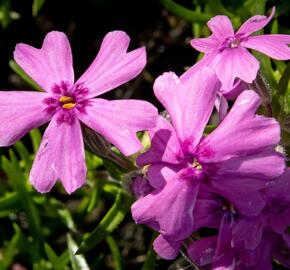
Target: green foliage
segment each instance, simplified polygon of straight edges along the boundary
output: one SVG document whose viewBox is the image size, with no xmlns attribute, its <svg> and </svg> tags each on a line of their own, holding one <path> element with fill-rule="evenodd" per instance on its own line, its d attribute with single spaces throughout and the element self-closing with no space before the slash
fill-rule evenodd
<svg viewBox="0 0 290 270">
<path fill-rule="evenodd" d="M 38 13 L 41 8 L 45 2 L 45 0 L 33 0 L 32 11 L 33 16 L 37 16 Z"/>
<path fill-rule="evenodd" d="M 157 235 L 157 233 L 153 233 L 153 236 L 148 250 L 145 263 L 143 265 L 141 270 L 153 270 L 155 269 L 156 261 L 156 254 L 153 250 L 153 242 Z"/>
<path fill-rule="evenodd" d="M 78 246 L 77 245 L 70 235 L 68 235 L 67 238 L 69 255 L 71 264 L 73 270 L 89 270 L 89 267 L 83 255 L 75 255 L 76 251 L 78 250 Z"/>
<path fill-rule="evenodd" d="M 11 20 L 10 14 L 11 10 L 11 4 L 10 0 L 2 0 L 0 7 L 0 21 L 3 28 L 6 28 L 10 22 Z"/>
<path fill-rule="evenodd" d="M 7 244 L 6 242 L 5 249 L 5 250 L 3 254 L 3 258 L 1 259 L 0 257 L 0 269 L 9 269 L 9 267 L 13 261 L 13 259 L 17 252 L 17 247 L 19 243 L 21 235 L 21 231 L 18 225 L 14 223 L 13 226 L 14 230 L 14 234 L 13 236 Z"/>
<path fill-rule="evenodd" d="M 171 0 L 160 0 L 160 1 L 164 6 L 167 9 L 172 12 L 176 15 L 181 17 L 184 19 L 193 22 L 205 24 L 212 16 L 211 14 L 201 13 L 199 13 L 184 7 L 178 4 Z"/>
<path fill-rule="evenodd" d="M 116 242 L 112 236 L 110 235 L 109 234 L 106 238 L 106 241 L 109 246 L 112 253 L 113 259 L 114 257 L 115 269 L 118 270 L 122 270 L 123 268 L 123 263 L 121 254 Z"/>
<path fill-rule="evenodd" d="M 109 210 L 105 216 L 101 221 L 95 230 L 91 233 L 89 235 L 81 244 L 80 248 L 78 249 L 77 254 L 88 252 L 90 250 L 102 241 L 107 235 L 115 230 L 122 221 L 129 210 L 130 205 L 131 201 L 129 197 L 120 190 L 119 190 L 114 203 L 110 210 Z"/>
</svg>

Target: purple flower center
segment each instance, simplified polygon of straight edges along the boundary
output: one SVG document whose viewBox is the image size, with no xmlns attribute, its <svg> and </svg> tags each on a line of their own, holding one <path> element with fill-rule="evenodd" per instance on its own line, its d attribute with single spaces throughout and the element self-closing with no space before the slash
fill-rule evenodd
<svg viewBox="0 0 290 270">
<path fill-rule="evenodd" d="M 201 181 L 205 178 L 203 166 L 202 165 L 198 160 L 193 153 L 190 153 L 189 141 L 188 140 L 182 143 L 182 151 L 179 153 L 178 158 L 183 165 L 184 163 L 184 169 L 182 174 L 184 179 L 192 181 L 193 180 Z"/>
<path fill-rule="evenodd" d="M 86 113 L 85 108 L 89 105 L 90 101 L 86 97 L 88 93 L 88 89 L 81 84 L 72 85 L 68 82 L 64 81 L 61 81 L 60 84 L 54 84 L 52 87 L 52 93 L 51 97 L 46 98 L 42 101 L 45 105 L 45 111 L 49 114 L 53 115 L 58 112 L 58 116 L 57 120 L 59 124 L 64 123 L 72 124 L 75 119 L 75 109 L 82 113 Z"/>
<path fill-rule="evenodd" d="M 228 37 L 221 45 L 219 49 L 221 51 L 223 51 L 225 49 L 233 49 L 239 47 L 241 42 L 243 41 L 243 38 L 241 34 L 237 35 L 235 35 L 231 37 Z"/>
<path fill-rule="evenodd" d="M 223 198 L 222 199 L 222 210 L 226 212 L 230 213 L 234 215 L 238 213 L 237 212 L 233 204 L 227 200 Z"/>
</svg>

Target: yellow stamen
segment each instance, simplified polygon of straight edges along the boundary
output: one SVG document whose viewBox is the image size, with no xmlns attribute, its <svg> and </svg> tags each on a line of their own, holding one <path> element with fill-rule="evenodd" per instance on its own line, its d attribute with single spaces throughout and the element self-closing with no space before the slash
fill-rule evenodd
<svg viewBox="0 0 290 270">
<path fill-rule="evenodd" d="M 69 103 L 74 102 L 74 99 L 72 97 L 66 96 L 61 96 L 59 100 L 61 103 Z"/>
<path fill-rule="evenodd" d="M 61 106 L 65 109 L 71 109 L 75 107 L 76 105 L 76 103 L 66 103 Z"/>
<path fill-rule="evenodd" d="M 59 102 L 63 104 L 62 107 L 65 109 L 71 109 L 75 107 L 76 105 L 76 104 L 73 98 L 68 96 L 62 96 L 59 98 Z"/>
<path fill-rule="evenodd" d="M 192 167 L 200 171 L 201 169 L 202 171 L 202 167 L 201 164 L 199 164 L 195 159 L 192 165 Z"/>
</svg>

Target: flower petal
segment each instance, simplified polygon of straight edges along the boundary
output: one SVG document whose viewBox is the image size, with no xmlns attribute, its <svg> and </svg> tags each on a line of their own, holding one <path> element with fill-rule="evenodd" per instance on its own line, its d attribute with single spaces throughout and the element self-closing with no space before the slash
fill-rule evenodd
<svg viewBox="0 0 290 270">
<path fill-rule="evenodd" d="M 261 244 L 262 245 L 261 243 L 260 246 L 254 250 L 240 249 L 239 252 L 239 257 L 243 264 L 239 264 L 240 266 L 241 267 L 237 270 L 242 270 L 246 268 L 245 265 L 248 266 L 253 266 L 253 268 L 249 268 L 249 270 L 263 269 L 264 270 L 264 268 L 256 268 L 256 264 L 259 262 L 262 252 Z"/>
<path fill-rule="evenodd" d="M 78 117 L 83 123 L 103 136 L 120 150 L 124 155 L 130 155 L 135 153 L 142 149 L 142 145 L 136 136 L 136 132 L 146 130 L 155 127 L 157 121 L 158 115 L 157 109 L 154 106 L 147 102 L 139 100 L 119 100 L 109 101 L 102 99 L 90 99 L 90 104 L 85 108 L 86 112 L 78 112 Z"/>
<path fill-rule="evenodd" d="M 233 88 L 234 82 L 236 78 L 240 79 L 248 83 L 250 83 L 256 78 L 259 67 L 259 63 L 256 58 L 249 53 L 246 49 L 240 46 L 240 47 L 224 49 L 220 54 L 218 54 L 214 64 L 210 66 L 215 69 L 218 78 L 222 83 L 222 90 L 227 92 Z"/>
<path fill-rule="evenodd" d="M 74 82 L 74 73 L 72 63 L 72 55 L 69 42 L 65 34 L 61 32 L 53 31 L 46 35 L 41 50 L 21 43 L 16 46 L 14 53 L 14 58 L 18 65 L 47 92 L 51 92 L 52 91 L 51 87 L 55 84 L 59 84 L 63 81 L 67 82 L 72 86 Z"/>
<path fill-rule="evenodd" d="M 137 159 L 137 165 L 142 166 L 148 164 L 163 162 L 173 164 L 179 164 L 178 154 L 181 150 L 179 141 L 174 129 L 170 123 L 167 120 L 160 116 L 158 119 L 157 124 L 154 128 L 149 130 L 150 140 L 151 138 L 151 147 L 144 153 L 140 155 Z"/>
<path fill-rule="evenodd" d="M 263 188 L 265 184 L 263 180 L 258 179 L 244 178 L 232 178 L 228 177 L 227 179 L 225 178 L 218 181 L 213 181 L 207 186 L 211 191 L 216 193 L 222 196 L 232 203 L 239 213 L 248 216 L 255 216 L 261 213 L 262 210 L 265 206 L 265 201 L 261 194 L 258 190 Z"/>
<path fill-rule="evenodd" d="M 215 74 L 210 68 L 206 67 L 195 73 L 191 77 L 186 80 L 181 80 L 172 72 L 165 73 L 157 78 L 154 84 L 154 92 L 156 96 L 166 109 L 172 119 L 173 125 L 181 142 L 190 141 L 191 148 L 194 148 L 199 142 L 202 136 L 205 127 L 213 110 L 216 94 L 219 87 L 219 83 Z"/>
<path fill-rule="evenodd" d="M 135 198 L 139 199 L 147 195 L 153 191 L 154 189 L 150 184 L 148 180 L 145 178 L 139 175 L 135 176 L 137 177 L 132 177 L 131 181 L 133 182 L 130 184 L 129 185 L 129 190 Z"/>
<path fill-rule="evenodd" d="M 45 110 L 45 105 L 41 102 L 50 95 L 43 93 L 34 92 L 16 91 L 0 91 L 0 146 L 8 146 L 13 144 L 19 139 L 32 129 L 42 125 L 50 120 L 51 116 Z"/>
<path fill-rule="evenodd" d="M 210 228 L 218 228 L 220 223 L 221 218 L 222 208 L 221 201 L 216 198 L 214 199 L 201 199 L 197 198 L 196 203 L 193 213 L 194 219 L 194 227 L 193 231 L 195 231 L 203 227 Z"/>
<path fill-rule="evenodd" d="M 272 227 L 272 230 L 279 234 L 283 234 L 285 231 L 287 234 L 287 230 L 289 223 L 290 225 L 290 216 L 289 201 L 287 206 L 287 203 L 284 207 L 283 212 L 281 210 L 282 207 L 279 207 L 275 209 L 275 205 L 272 206 L 273 213 L 271 213 L 270 218 L 270 223 Z M 282 196 L 277 198 L 276 199 L 280 198 L 280 202 L 282 205 L 283 201 L 283 197 Z M 276 209 L 278 213 L 276 213 L 274 212 Z"/>
<path fill-rule="evenodd" d="M 183 241 L 178 241 L 176 242 L 172 241 L 168 241 L 164 236 L 160 235 L 154 240 L 153 245 L 154 249 L 157 254 L 162 258 L 168 260 L 172 260 L 176 258 L 181 246 L 182 242 Z"/>
<path fill-rule="evenodd" d="M 258 215 L 260 216 L 252 217 L 245 217 L 240 218 L 233 228 L 232 235 L 233 235 L 232 244 L 235 247 L 239 247 L 244 248 L 248 250 L 253 250 L 257 249 L 261 242 L 263 233 L 264 226 L 266 222 L 266 221 L 263 215 Z"/>
<path fill-rule="evenodd" d="M 217 243 L 217 236 L 213 236 L 211 237 L 203 238 L 199 240 L 192 242 L 189 247 L 187 251 L 188 254 L 191 260 L 199 266 L 201 267 L 212 263 Z"/>
<path fill-rule="evenodd" d="M 215 102 L 215 106 L 219 116 L 219 120 L 222 121 L 225 117 L 227 114 L 229 106 L 228 103 L 227 99 L 222 95 L 217 95 Z"/>
<path fill-rule="evenodd" d="M 217 259 L 224 254 L 230 249 L 231 249 L 232 231 L 233 227 L 235 223 L 234 218 L 232 214 L 228 212 L 224 212 L 224 214 L 222 217 L 220 225 L 219 232 L 216 249 L 215 252 L 215 260 Z"/>
<path fill-rule="evenodd" d="M 271 149 L 273 150 L 273 154 L 276 155 L 273 149 L 280 139 L 280 128 L 278 123 L 273 118 L 269 118 L 254 114 L 260 103 L 260 98 L 254 91 L 248 90 L 250 91 L 244 91 L 240 94 L 229 113 L 219 126 L 200 143 L 198 151 L 198 157 L 200 162 L 218 162 L 230 159 L 235 157 L 253 155 L 259 152 Z"/>
<path fill-rule="evenodd" d="M 211 65 L 214 61 L 219 51 L 215 50 L 210 53 L 206 54 L 197 62 L 190 68 L 181 75 L 180 78 L 181 81 L 185 81 L 193 77 L 196 72 L 203 68 L 207 66 L 210 67 Z"/>
<path fill-rule="evenodd" d="M 227 91 L 222 91 L 223 96 L 228 100 L 235 100 L 239 94 L 243 91 L 247 89 L 247 87 L 246 83 L 241 80 L 237 79 L 234 82 L 233 88 L 231 89 L 225 90 Z"/>
<path fill-rule="evenodd" d="M 147 173 L 147 177 L 150 183 L 150 185 L 157 189 L 163 187 L 166 183 L 168 181 L 175 176 L 177 172 L 181 170 L 184 167 L 181 165 L 175 165 L 160 163 L 155 163 L 150 165 Z"/>
<path fill-rule="evenodd" d="M 283 199 L 290 202 L 290 167 L 286 169 L 284 174 L 280 175 L 282 176 L 280 177 L 271 183 L 271 185 L 269 184 L 265 190 L 265 194 L 270 198 L 282 198 L 283 196 Z"/>
<path fill-rule="evenodd" d="M 185 239 L 192 233 L 193 225 L 193 216 L 192 214 L 198 190 L 198 183 L 194 182 L 190 182 L 185 179 L 180 179 L 178 175 L 176 177 L 167 182 L 163 188 L 155 191 L 137 201 L 132 205 L 131 210 L 133 218 L 137 224 L 147 224 L 157 230 L 170 241 L 177 241 Z"/>
<path fill-rule="evenodd" d="M 239 35 L 248 36 L 253 33 L 261 29 L 267 25 L 274 15 L 275 13 L 275 7 L 273 7 L 271 13 L 269 17 L 268 17 L 261 15 L 256 15 L 250 18 L 242 24 L 238 31 L 237 31 L 236 35 Z"/>
<path fill-rule="evenodd" d="M 218 15 L 210 19 L 207 23 L 208 26 L 211 31 L 216 38 L 222 41 L 224 41 L 226 38 L 231 37 L 234 35 L 234 28 L 233 30 L 232 24 L 230 20 L 227 16 Z"/>
<path fill-rule="evenodd" d="M 214 35 L 212 35 L 206 38 L 196 38 L 191 40 L 190 43 L 193 48 L 199 51 L 204 53 L 208 53 L 212 51 L 214 49 L 219 45 L 219 39 Z"/>
<path fill-rule="evenodd" d="M 40 192 L 48 192 L 52 187 L 58 178 L 60 179 L 63 184 L 66 191 L 70 194 L 80 187 L 85 183 L 86 175 L 85 155 L 81 130 L 80 123 L 77 119 L 71 123 L 58 123 L 58 114 L 56 114 L 51 121 L 45 132 L 39 149 L 34 161 L 30 174 L 30 181 L 35 188 Z"/>
<path fill-rule="evenodd" d="M 253 177 L 257 179 L 264 179 L 268 180 L 279 177 L 284 171 L 285 167 L 285 158 L 283 155 L 272 150 L 268 150 L 266 151 L 262 151 L 256 154 L 249 155 L 245 156 L 239 156 L 220 162 L 210 164 L 215 169 L 211 171 L 211 175 L 213 178 L 234 177 Z"/>
<path fill-rule="evenodd" d="M 130 40 L 129 36 L 125 32 L 119 31 L 114 31 L 108 33 L 103 40 L 100 50 L 94 61 L 87 70 L 80 78 L 77 82 L 85 85 L 89 90 L 89 97 L 94 97 L 113 89 L 123 84 L 136 77 L 143 69 L 146 63 L 146 52 L 144 47 L 139 48 L 127 53 Z"/>
<path fill-rule="evenodd" d="M 253 36 L 249 37 L 244 41 L 241 44 L 241 46 L 251 49 L 253 49 L 265 54 L 274 59 L 281 60 L 289 60 L 290 58 L 290 49 L 288 45 L 286 45 L 290 43 L 290 35 L 261 35 L 257 36 Z"/>
</svg>

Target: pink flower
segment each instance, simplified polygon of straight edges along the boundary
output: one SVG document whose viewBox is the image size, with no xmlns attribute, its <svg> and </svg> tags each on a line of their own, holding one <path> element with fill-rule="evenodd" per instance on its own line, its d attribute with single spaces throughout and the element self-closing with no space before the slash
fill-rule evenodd
<svg viewBox="0 0 290 270">
<path fill-rule="evenodd" d="M 240 79 L 250 84 L 256 78 L 259 67 L 259 61 L 246 49 L 253 49 L 265 54 L 274 59 L 279 60 L 286 60 L 290 59 L 290 49 L 287 44 L 290 44 L 290 35 L 275 34 L 261 35 L 253 35 L 251 34 L 265 27 L 272 18 L 275 12 L 275 7 L 269 17 L 258 15 L 249 18 L 239 29 L 235 34 L 231 22 L 227 16 L 215 16 L 207 23 L 209 28 L 212 32 L 212 35 L 206 38 L 193 39 L 190 44 L 196 49 L 206 54 L 199 62 L 183 75 L 183 78 L 189 77 L 198 67 L 205 65 L 209 66 L 215 70 L 218 78 L 222 83 L 222 93 L 225 94 L 232 89 L 236 78 Z"/>
<path fill-rule="evenodd" d="M 134 203 L 131 209 L 133 217 L 136 223 L 146 224 L 156 230 L 161 234 L 154 246 L 158 253 L 165 258 L 174 258 L 181 242 L 190 236 L 196 225 L 193 213 L 200 190 L 201 183 L 213 192 L 225 198 L 232 203 L 241 214 L 252 217 L 258 215 L 266 204 L 258 191 L 265 186 L 266 182 L 281 175 L 285 170 L 284 156 L 278 153 L 274 149 L 280 139 L 280 128 L 278 123 L 273 119 L 254 114 L 260 104 L 260 99 L 254 91 L 248 90 L 240 94 L 227 116 L 214 131 L 205 137 L 203 133 L 207 123 L 212 113 L 219 83 L 215 74 L 211 69 L 205 67 L 197 71 L 189 80 L 181 80 L 172 72 L 168 72 L 157 78 L 154 85 L 154 93 L 170 115 L 171 123 L 160 117 L 155 128 L 149 131 L 151 142 L 151 148 L 146 152 L 138 157 L 137 162 L 139 166 L 150 165 L 147 173 L 147 177 L 154 190 Z M 162 246 L 166 252 L 160 252 Z"/>
<path fill-rule="evenodd" d="M 13 144 L 30 130 L 51 121 L 45 132 L 38 152 L 35 158 L 30 174 L 30 181 L 39 192 L 48 192 L 59 178 L 62 182 L 66 191 L 71 193 L 84 184 L 86 176 L 85 156 L 81 128 L 81 122 L 99 133 L 120 149 L 123 154 L 130 155 L 140 150 L 142 146 L 136 136 L 136 132 L 154 127 L 157 120 L 157 110 L 147 102 L 135 100 L 127 100 L 109 101 L 94 97 L 106 92 L 130 80 L 139 74 L 146 64 L 146 53 L 143 47 L 126 53 L 130 40 L 126 33 L 118 30 L 107 34 L 102 43 L 99 53 L 87 71 L 75 82 L 72 61 L 71 49 L 66 34 L 59 32 L 49 32 L 45 38 L 41 50 L 25 44 L 17 44 L 14 54 L 15 60 L 31 78 L 35 80 L 45 91 L 45 93 L 17 91 L 0 92 L 0 146 L 8 146 Z"/>
</svg>

